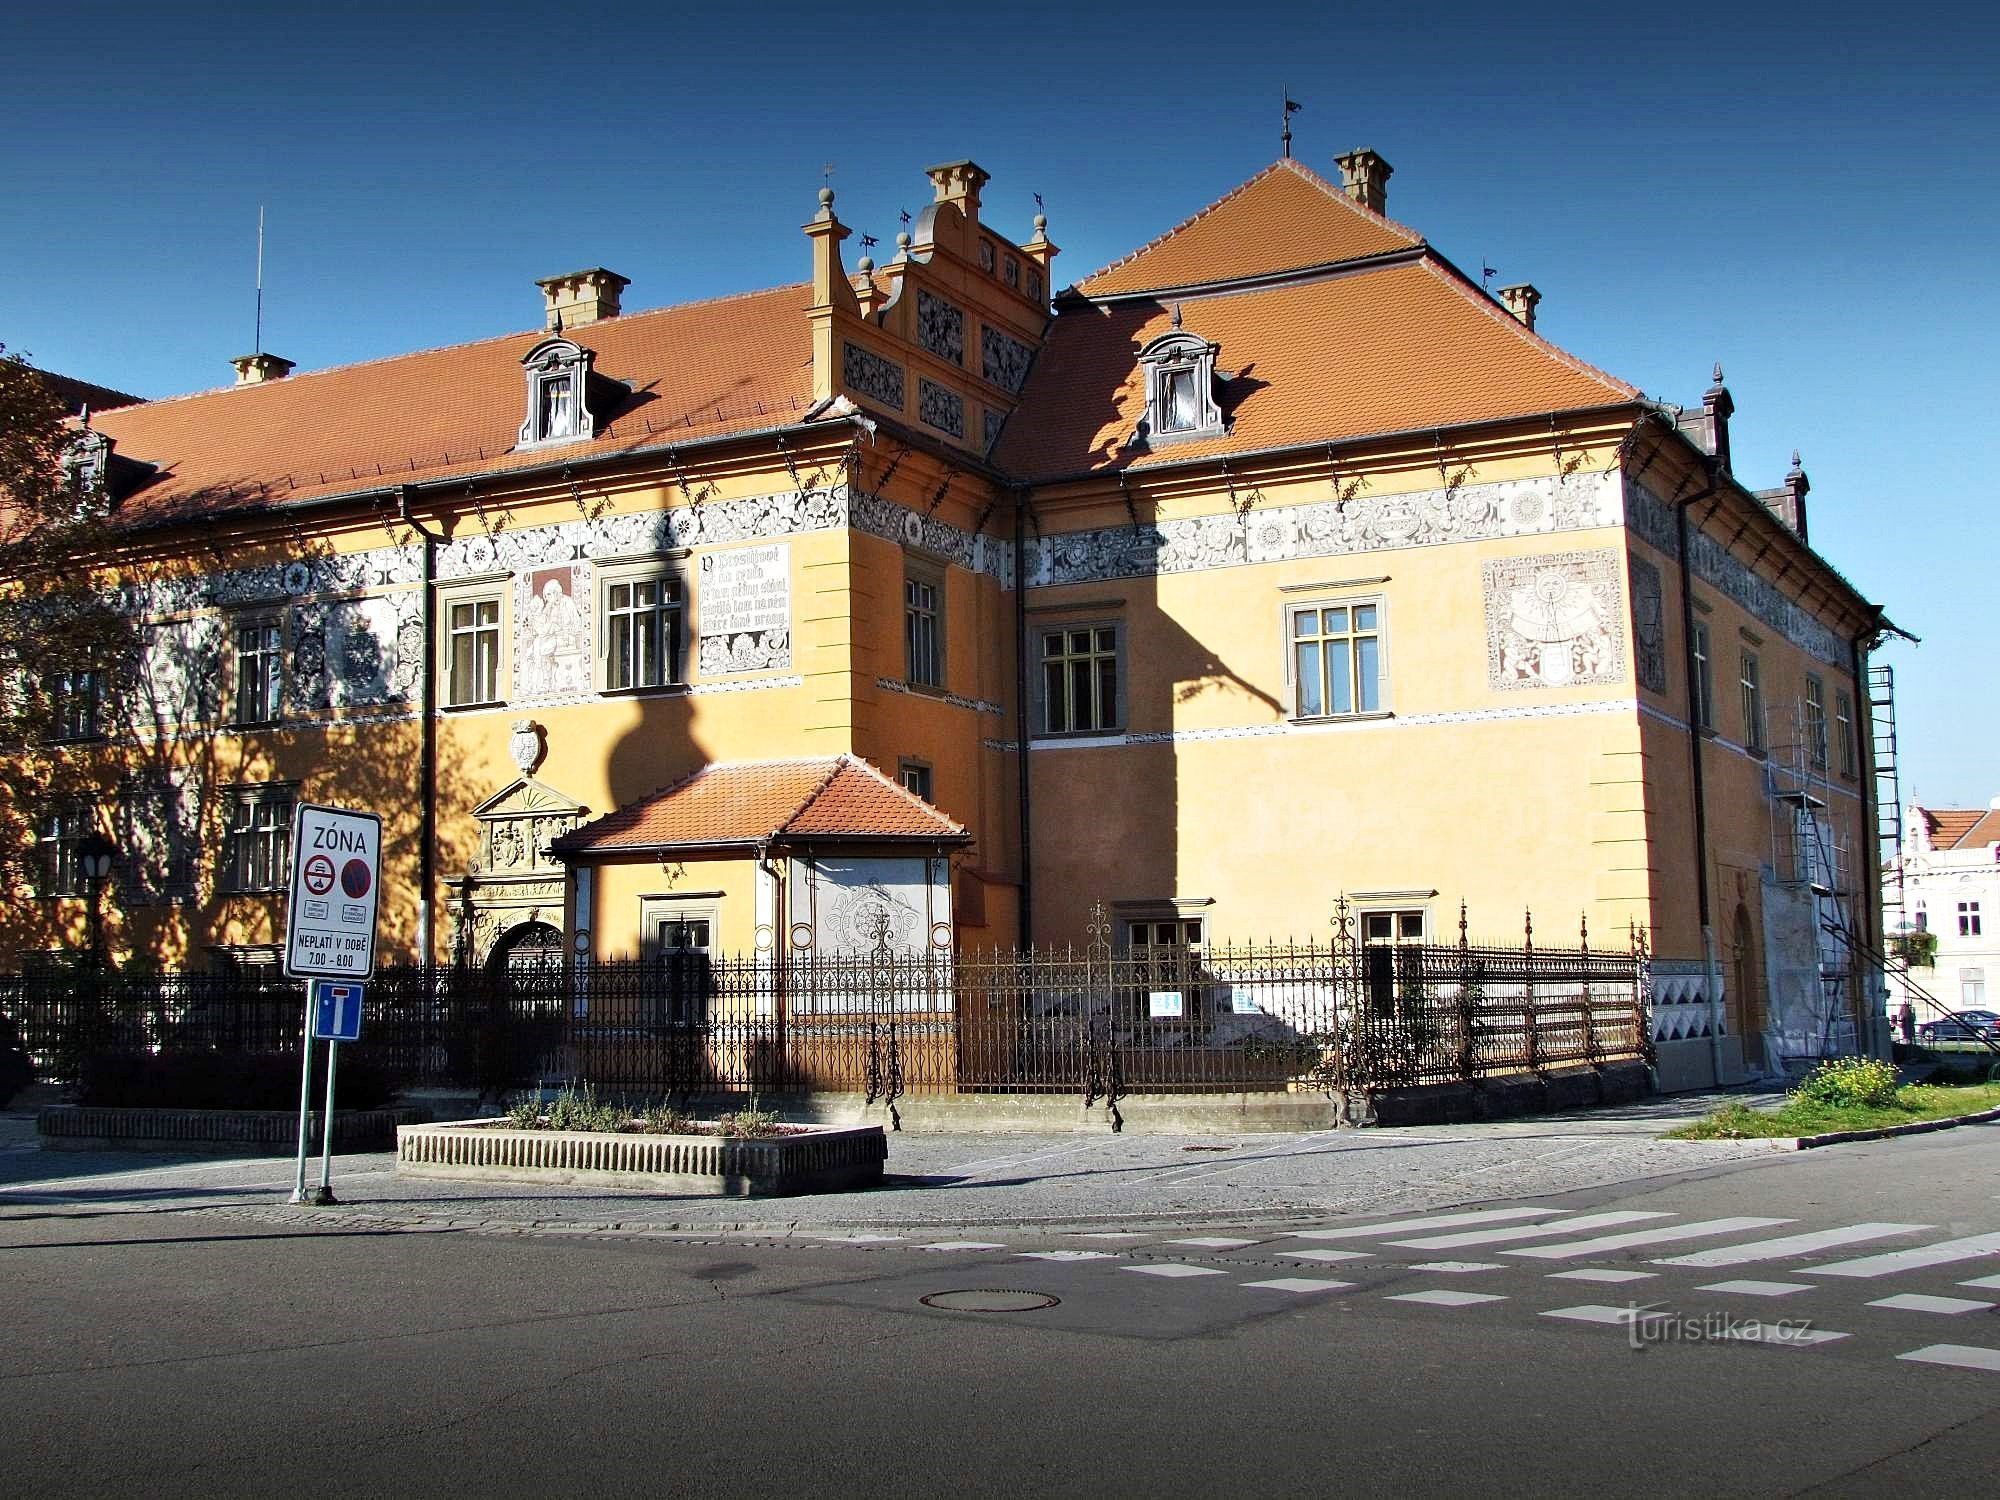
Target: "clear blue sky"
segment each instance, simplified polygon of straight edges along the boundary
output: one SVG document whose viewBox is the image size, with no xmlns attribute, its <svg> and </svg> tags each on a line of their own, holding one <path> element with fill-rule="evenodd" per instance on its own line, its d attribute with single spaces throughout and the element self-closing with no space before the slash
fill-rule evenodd
<svg viewBox="0 0 2000 1500">
<path fill-rule="evenodd" d="M 119 5 L 75 1 L 0 11 L 0 340 L 56 370 L 155 396 L 226 383 L 228 358 L 250 348 L 256 213 L 268 204 L 265 347 L 313 368 L 536 326 L 535 277 L 601 263 L 633 278 L 627 306 L 645 307 L 804 278 L 803 223 L 830 160 L 843 220 L 892 243 L 899 208 L 922 206 L 925 164 L 970 155 L 993 173 L 985 216 L 1025 238 L 1036 190 L 1046 197 L 1060 285 L 1121 254 L 1235 185 L 1277 155 L 1281 90 L 1300 100 L 1295 154 L 1326 171 L 1335 152 L 1369 144 L 1395 165 L 1389 208 L 1467 269 L 1538 284 L 1547 335 L 1662 398 L 1695 401 L 1719 358 L 1737 399 L 1736 470 L 1752 486 L 1776 483 L 1796 445 L 1811 477 L 1815 544 L 1925 644 L 1888 650 L 1899 679 L 1906 790 L 1936 805 L 1982 805 L 2000 789 L 1994 586 L 2000 563 L 1988 489 L 1996 466 L 1995 267 L 2000 27 L 1990 6 L 1371 6 L 1220 4 L 927 6 Z"/>
</svg>

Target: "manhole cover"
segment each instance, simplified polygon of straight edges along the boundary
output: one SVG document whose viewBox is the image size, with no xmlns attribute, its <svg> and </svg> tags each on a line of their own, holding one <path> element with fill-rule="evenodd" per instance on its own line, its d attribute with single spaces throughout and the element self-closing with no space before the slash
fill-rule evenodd
<svg viewBox="0 0 2000 1500">
<path fill-rule="evenodd" d="M 920 1300 L 924 1305 L 940 1310 L 997 1313 L 1035 1311 L 1059 1305 L 1060 1298 L 1044 1293 L 1012 1289 L 972 1289 L 940 1292 L 924 1296 Z"/>
</svg>

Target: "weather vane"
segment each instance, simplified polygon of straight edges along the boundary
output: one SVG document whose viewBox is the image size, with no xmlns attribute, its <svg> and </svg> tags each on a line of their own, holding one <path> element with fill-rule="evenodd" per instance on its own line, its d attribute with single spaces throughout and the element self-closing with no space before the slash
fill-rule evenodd
<svg viewBox="0 0 2000 1500">
<path fill-rule="evenodd" d="M 1283 110 L 1282 155 L 1289 160 L 1292 154 L 1291 116 L 1303 106 L 1292 99 L 1287 89 L 1284 94 Z"/>
</svg>

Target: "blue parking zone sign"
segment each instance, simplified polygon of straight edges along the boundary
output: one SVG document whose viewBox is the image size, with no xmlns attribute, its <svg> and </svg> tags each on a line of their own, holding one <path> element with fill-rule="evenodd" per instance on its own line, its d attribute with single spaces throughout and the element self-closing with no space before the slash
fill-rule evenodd
<svg viewBox="0 0 2000 1500">
<path fill-rule="evenodd" d="M 314 1039 L 351 1042 L 359 1039 L 365 986 L 360 982 L 348 981 L 317 980 L 315 984 L 313 1033 Z"/>
</svg>

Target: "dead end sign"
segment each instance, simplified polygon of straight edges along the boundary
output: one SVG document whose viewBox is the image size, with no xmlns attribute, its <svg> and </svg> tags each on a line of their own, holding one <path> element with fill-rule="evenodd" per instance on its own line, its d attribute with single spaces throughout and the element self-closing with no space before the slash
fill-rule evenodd
<svg viewBox="0 0 2000 1500">
<path fill-rule="evenodd" d="M 372 975 L 380 883 L 380 819 L 376 814 L 301 803 L 295 810 L 292 834 L 291 863 L 292 874 L 284 971 L 294 977 L 335 977 L 360 980 Z"/>
</svg>

